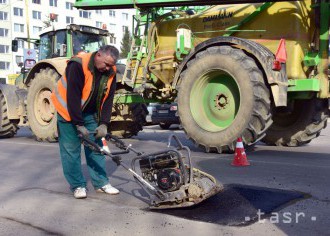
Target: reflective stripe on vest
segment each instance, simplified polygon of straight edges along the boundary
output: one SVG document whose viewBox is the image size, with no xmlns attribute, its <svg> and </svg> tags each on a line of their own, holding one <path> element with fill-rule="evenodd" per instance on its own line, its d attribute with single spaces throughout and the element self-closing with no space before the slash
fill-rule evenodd
<svg viewBox="0 0 330 236">
<path fill-rule="evenodd" d="M 58 87 L 55 87 L 54 91 L 55 95 L 62 107 L 66 109 L 67 111 L 67 104 L 64 100 L 60 95 L 58 91 Z M 60 79 L 62 84 L 65 89 L 67 89 L 67 85 L 66 80 L 65 82 L 62 76 Z M 81 100 L 81 107 L 83 106 L 86 101 L 82 99 Z"/>
<path fill-rule="evenodd" d="M 61 78 L 58 80 L 57 85 L 51 94 L 51 98 L 55 108 L 60 115 L 67 121 L 72 121 L 68 111 L 67 102 L 67 79 L 64 73 Z M 81 103 L 81 107 L 83 107 L 90 95 L 92 88 L 94 78 L 91 72 L 88 67 L 92 54 L 93 53 L 85 53 L 85 54 L 76 56 L 82 59 L 82 63 L 83 72 L 85 77 L 85 81 L 82 93 Z M 103 104 L 109 94 L 111 85 L 115 75 L 114 72 L 109 78 L 107 84 L 107 90 L 103 99 L 101 103 L 101 110 L 103 105 Z M 117 67 L 113 66 L 113 71 L 116 72 L 116 68 Z"/>
</svg>

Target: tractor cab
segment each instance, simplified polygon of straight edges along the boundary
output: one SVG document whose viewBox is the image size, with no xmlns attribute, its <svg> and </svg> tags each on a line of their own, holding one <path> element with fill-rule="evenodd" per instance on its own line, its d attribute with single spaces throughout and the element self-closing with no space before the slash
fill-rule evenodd
<svg viewBox="0 0 330 236">
<path fill-rule="evenodd" d="M 89 26 L 71 24 L 61 29 L 53 30 L 44 32 L 40 35 L 39 56 L 39 60 L 57 57 L 70 57 L 79 53 L 80 52 L 91 52 L 96 51 L 102 46 L 107 44 L 107 39 L 111 34 L 106 30 L 101 29 Z"/>
<path fill-rule="evenodd" d="M 82 25 L 71 24 L 69 25 L 55 26 L 55 25 L 48 27 L 41 32 L 39 39 L 23 38 L 15 38 L 12 42 L 12 52 L 18 52 L 18 40 L 22 40 L 35 45 L 34 48 L 37 48 L 38 61 L 54 58 L 62 57 L 69 58 L 81 52 L 93 52 L 98 50 L 102 46 L 108 44 L 108 37 L 114 37 L 106 30 L 94 27 Z M 24 61 L 21 69 L 21 73 L 15 82 L 15 85 L 21 88 L 25 88 L 25 79 L 29 72 L 33 66 L 26 66 L 28 59 Z M 36 64 L 35 60 L 33 64 Z"/>
</svg>

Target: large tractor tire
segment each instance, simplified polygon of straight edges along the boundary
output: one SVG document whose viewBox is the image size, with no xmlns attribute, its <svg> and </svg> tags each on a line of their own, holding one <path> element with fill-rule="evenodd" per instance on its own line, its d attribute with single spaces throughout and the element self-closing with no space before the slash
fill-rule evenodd
<svg viewBox="0 0 330 236">
<path fill-rule="evenodd" d="M 290 109 L 276 110 L 273 113 L 273 118 L 274 122 L 268 130 L 267 130 L 265 138 L 264 137 L 262 141 L 269 145 L 286 146 L 300 146 L 309 143 L 313 139 L 319 136 L 322 129 L 326 127 L 327 123 L 327 120 L 329 116 L 328 111 L 327 101 L 318 99 L 311 99 L 309 100 L 296 100 L 292 102 Z"/>
<path fill-rule="evenodd" d="M 228 46 L 214 46 L 202 51 L 198 52 L 194 58 L 190 60 L 180 76 L 180 82 L 178 92 L 178 112 L 181 122 L 181 124 L 187 135 L 194 143 L 203 148 L 208 152 L 231 152 L 234 150 L 236 141 L 241 136 L 246 146 L 252 145 L 257 141 L 264 137 L 266 131 L 270 126 L 272 122 L 270 110 L 270 95 L 269 90 L 264 82 L 263 75 L 253 59 L 246 54 L 242 50 Z"/>
<path fill-rule="evenodd" d="M 10 120 L 9 120 L 7 112 L 7 105 L 6 100 L 2 92 L 0 90 L 0 138 L 10 138 L 14 136 L 17 132 L 18 128 L 17 123 L 13 122 Z"/>
<path fill-rule="evenodd" d="M 148 113 L 146 105 L 138 103 L 136 104 L 114 104 L 112 113 L 112 117 L 110 125 L 110 130 L 112 134 L 120 138 L 129 138 L 138 134 L 138 132 L 142 130 L 143 126 L 146 122 L 146 117 Z"/>
<path fill-rule="evenodd" d="M 44 141 L 53 142 L 57 141 L 57 124 L 56 112 L 55 108 L 52 103 L 50 98 L 52 90 L 56 87 L 56 83 L 60 76 L 54 69 L 49 68 L 45 68 L 40 70 L 40 72 L 36 73 L 34 79 L 30 83 L 27 96 L 27 114 L 30 127 L 38 141 Z"/>
</svg>

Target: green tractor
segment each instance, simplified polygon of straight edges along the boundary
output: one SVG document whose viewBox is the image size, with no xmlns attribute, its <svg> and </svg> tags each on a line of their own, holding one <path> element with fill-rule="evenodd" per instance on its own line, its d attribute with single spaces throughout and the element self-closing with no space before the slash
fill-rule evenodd
<svg viewBox="0 0 330 236">
<path fill-rule="evenodd" d="M 71 24 L 63 28 L 57 29 L 53 28 L 41 34 L 40 39 L 34 42 L 38 46 L 39 56 L 39 60 L 32 68 L 28 69 L 22 68 L 22 73 L 18 78 L 15 85 L 0 85 L 0 138 L 6 138 L 13 137 L 16 133 L 19 126 L 29 126 L 38 141 L 46 141 L 53 142 L 57 140 L 56 112 L 50 98 L 51 92 L 57 81 L 65 71 L 66 63 L 68 59 L 82 51 L 87 52 L 97 51 L 100 46 L 107 44 L 110 35 L 108 31 L 93 27 L 88 26 Z M 146 105 L 142 103 L 137 104 L 129 103 L 115 103 L 113 108 L 112 117 L 113 125 L 111 127 L 113 133 L 120 137 L 130 137 L 137 134 L 141 130 L 145 122 L 145 118 L 147 113 Z M 125 70 L 125 65 L 119 64 L 117 66 L 118 73 L 117 76 L 117 92 L 124 93 L 132 92 L 133 88 L 121 82 L 122 76 Z M 14 40 L 12 46 L 13 51 L 17 51 L 17 40 Z"/>
<path fill-rule="evenodd" d="M 76 0 L 75 7 L 86 10 L 99 9 L 138 8 L 139 12 L 135 20 L 132 46 L 122 81 L 131 84 L 135 92 L 143 94 L 144 98 L 159 102 L 177 101 L 178 105 L 178 114 L 183 128 L 188 137 L 197 145 L 209 152 L 230 152 L 234 150 L 237 138 L 241 136 L 246 146 L 251 146 L 260 140 L 270 145 L 298 146 L 309 143 L 313 139 L 319 136 L 322 129 L 326 127 L 329 111 L 329 73 L 328 69 L 329 17 L 329 1 L 324 0 L 288 1 L 235 1 L 223 0 L 195 1 L 173 0 L 167 1 L 145 0 L 138 1 L 126 0 L 121 1 L 107 0 L 100 1 L 92 0 Z M 126 100 L 137 101 L 133 96 L 126 94 Z M 206 6 L 210 4 L 222 5 Z"/>
</svg>

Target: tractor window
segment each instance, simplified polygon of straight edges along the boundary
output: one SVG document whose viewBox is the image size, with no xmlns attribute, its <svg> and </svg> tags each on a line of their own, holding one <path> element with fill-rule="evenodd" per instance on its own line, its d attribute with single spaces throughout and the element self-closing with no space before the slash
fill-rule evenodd
<svg viewBox="0 0 330 236">
<path fill-rule="evenodd" d="M 61 30 L 56 32 L 52 31 L 41 36 L 40 41 L 39 60 L 50 58 L 58 57 L 62 57 L 66 56 L 66 30 Z"/>
<path fill-rule="evenodd" d="M 62 31 L 57 31 L 55 37 L 55 41 L 54 43 L 55 49 L 53 57 L 62 57 L 66 56 L 66 31 L 64 30 L 60 30 Z"/>
<path fill-rule="evenodd" d="M 48 34 L 41 36 L 40 41 L 39 58 L 39 60 L 42 60 L 47 58 L 51 58 L 52 54 L 52 36 L 51 36 Z"/>
<path fill-rule="evenodd" d="M 92 34 L 84 33 L 79 31 L 75 31 L 72 36 L 73 38 L 73 51 L 74 55 L 78 54 L 80 52 L 92 52 L 96 51 L 102 46 L 106 44 L 106 37 L 101 35 Z"/>
</svg>

